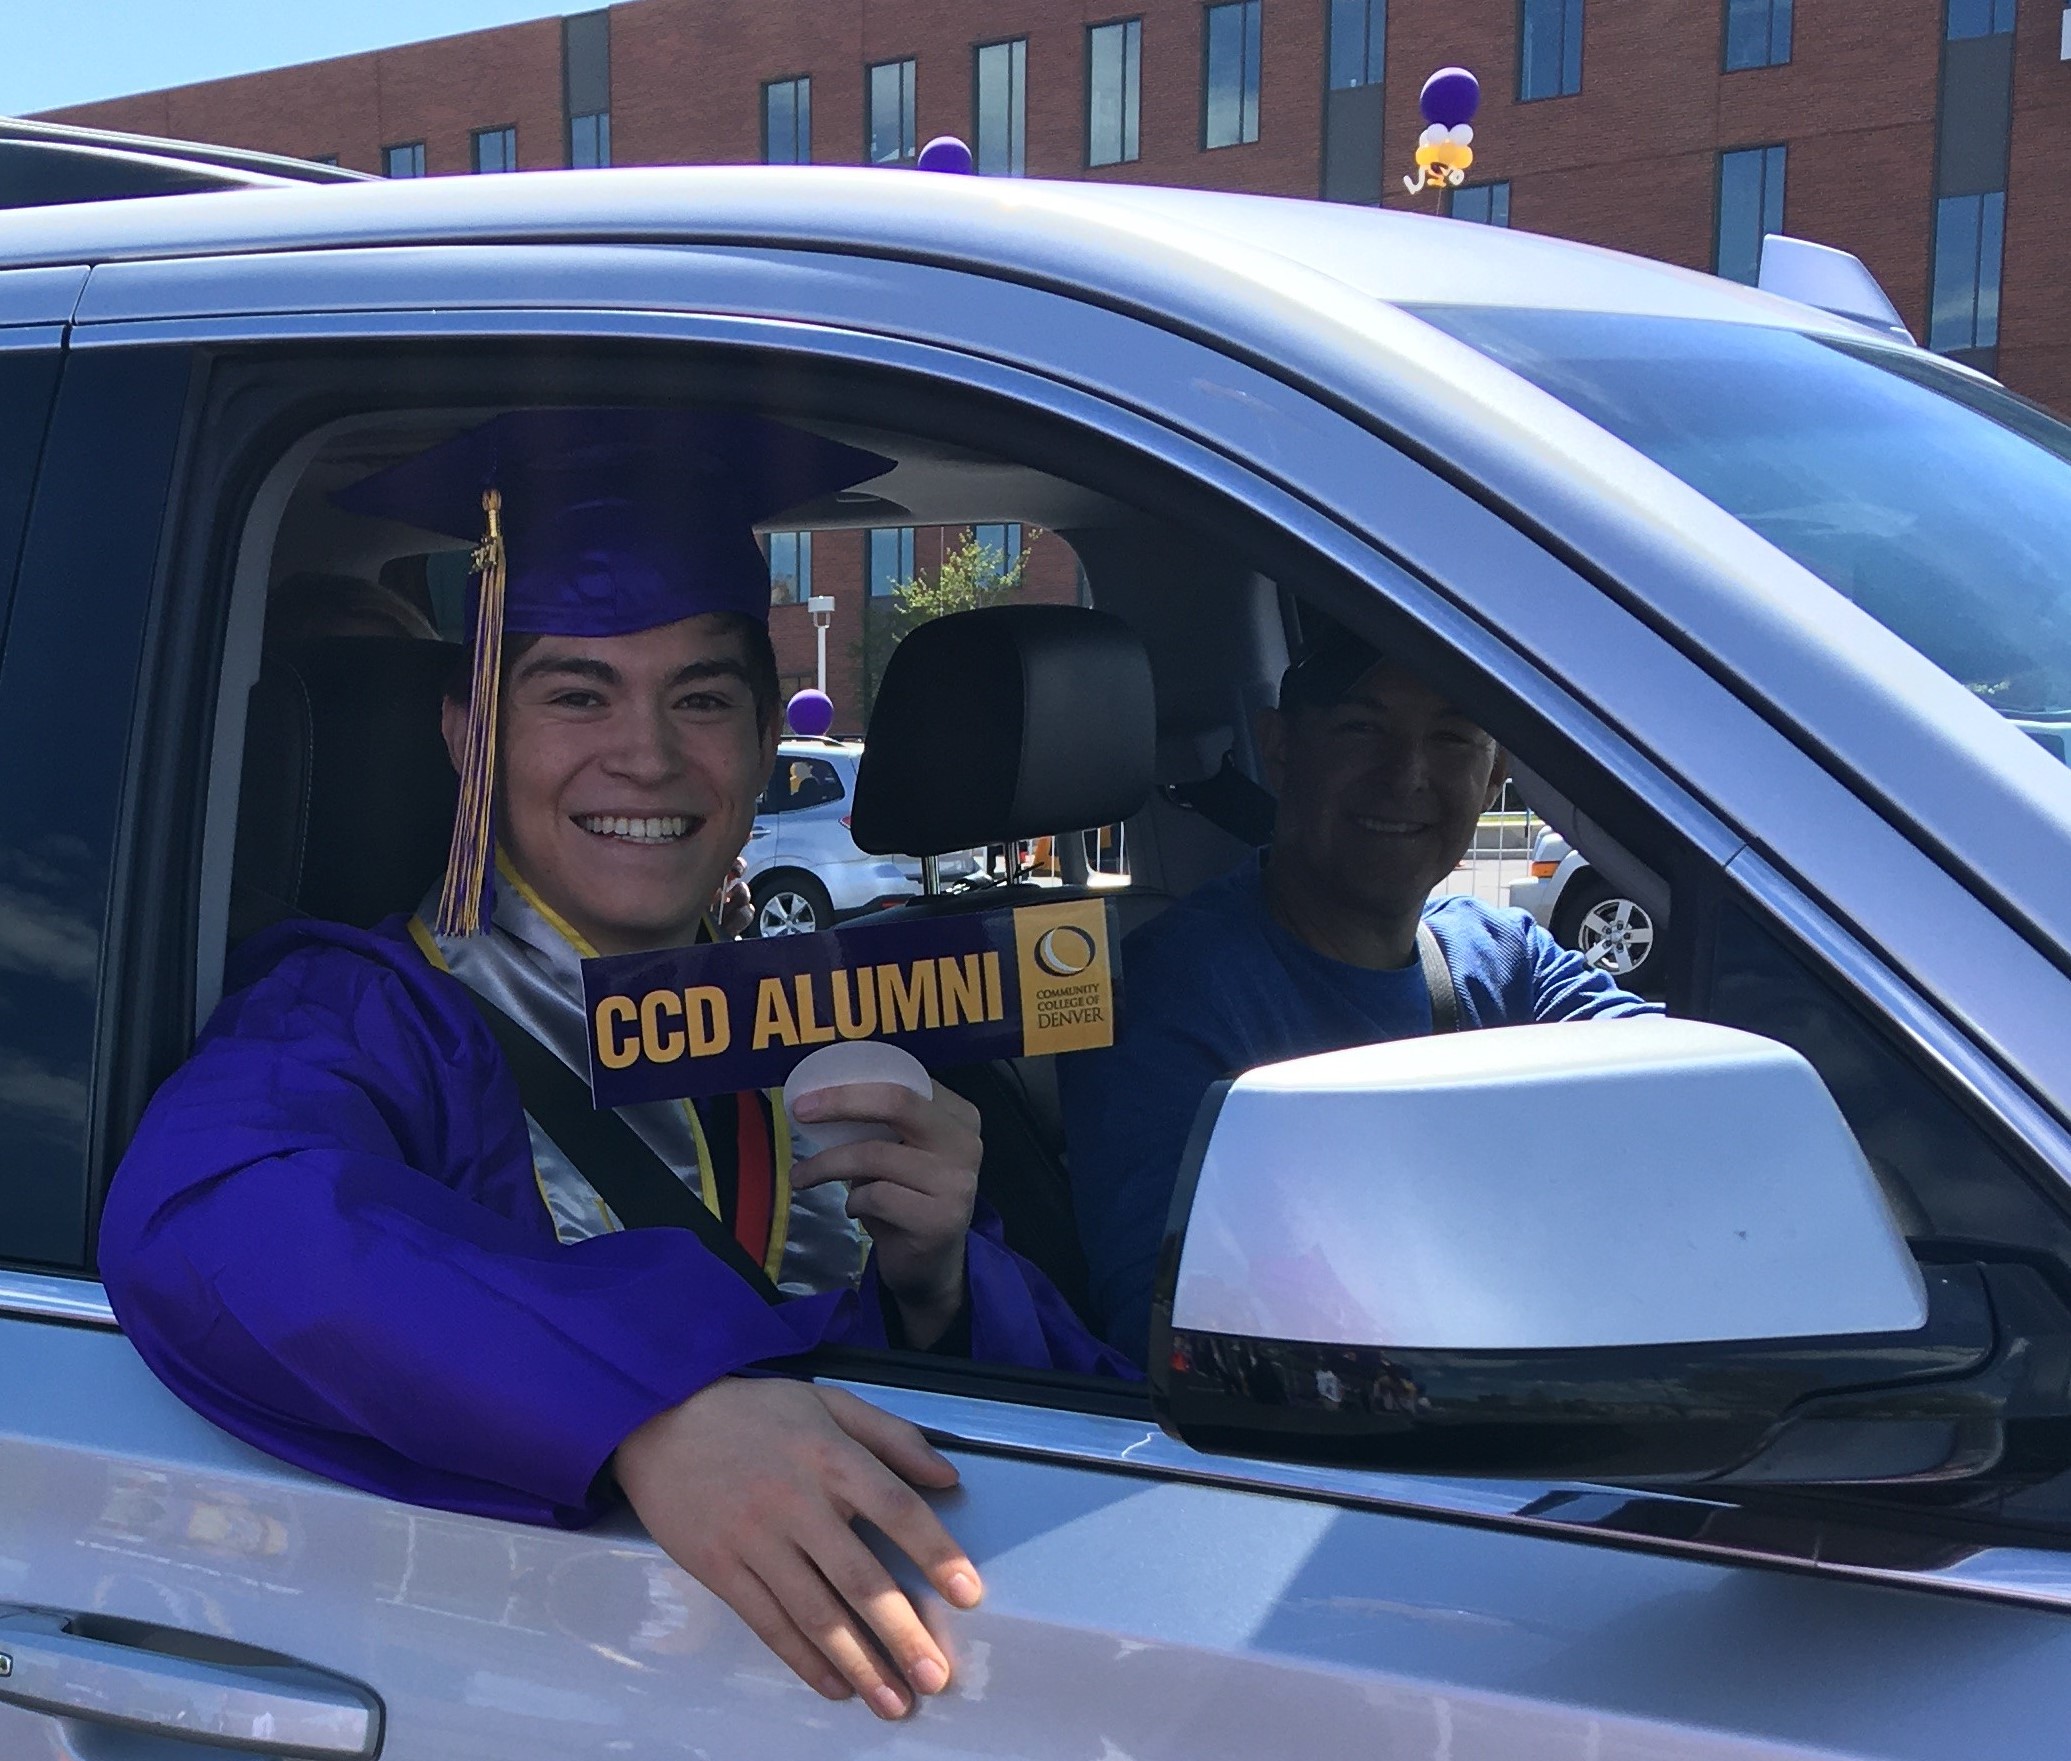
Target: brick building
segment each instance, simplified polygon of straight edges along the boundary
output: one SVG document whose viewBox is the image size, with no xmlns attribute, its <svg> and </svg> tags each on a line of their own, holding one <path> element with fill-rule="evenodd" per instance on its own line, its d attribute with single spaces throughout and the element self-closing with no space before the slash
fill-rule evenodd
<svg viewBox="0 0 2071 1761">
<path fill-rule="evenodd" d="M 284 152 L 397 176 L 617 164 L 792 160 L 899 163 L 935 133 L 962 134 L 994 173 L 1178 184 L 1399 205 L 1419 129 L 1417 88 L 1439 64 L 1472 66 L 1484 86 L 1473 175 L 1453 211 L 1748 278 L 1761 232 L 1782 228 L 1857 252 L 1879 277 L 1918 336 L 2056 407 L 2071 409 L 2071 181 L 2054 177 L 2071 159 L 2071 14 L 2044 0 L 1093 0 L 628 0 L 605 9 L 73 108 L 52 118 Z M 903 557 L 926 564 L 952 535 L 819 534 L 810 547 L 811 588 L 843 601 L 829 647 L 836 701 L 855 705 L 854 654 L 871 584 Z M 1054 536 L 1031 548 L 1026 590 L 1049 599 L 1075 591 L 1076 563 Z M 812 665 L 808 618 L 779 604 L 775 623 L 783 665 L 801 679 Z"/>
</svg>

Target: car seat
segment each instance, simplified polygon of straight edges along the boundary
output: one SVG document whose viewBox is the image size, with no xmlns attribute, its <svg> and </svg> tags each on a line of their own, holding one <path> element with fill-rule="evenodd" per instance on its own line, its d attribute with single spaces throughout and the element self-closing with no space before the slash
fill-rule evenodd
<svg viewBox="0 0 2071 1761">
<path fill-rule="evenodd" d="M 461 650 L 449 643 L 409 638 L 338 637 L 268 651 L 249 699 L 230 906 L 231 944 L 284 916 L 302 914 L 366 927 L 393 913 L 413 911 L 444 868 L 458 786 L 440 729 L 440 704 Z"/>
<path fill-rule="evenodd" d="M 1120 822 L 1142 808 L 1152 792 L 1156 733 L 1150 661 L 1142 641 L 1120 618 L 1084 607 L 1012 604 L 957 613 L 920 625 L 892 652 L 870 719 L 856 783 L 851 833 L 866 852 L 921 857 Z M 1001 1218 L 1008 1244 L 1039 1266 L 1080 1314 L 1089 1314 L 1087 1276 L 1071 1200 L 1053 1058 L 1020 1058 L 937 1071 L 938 1077 L 980 1109 L 985 1148 L 979 1191 Z M 1120 934 L 1157 904 L 1140 891 L 1020 883 L 931 894 L 872 917 L 872 923 L 1098 896 L 1115 901 Z"/>
</svg>

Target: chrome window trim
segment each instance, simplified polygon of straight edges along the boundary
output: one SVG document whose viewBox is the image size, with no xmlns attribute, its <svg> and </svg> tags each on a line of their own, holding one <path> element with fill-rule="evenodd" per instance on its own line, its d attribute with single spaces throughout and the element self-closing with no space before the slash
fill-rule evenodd
<svg viewBox="0 0 2071 1761">
<path fill-rule="evenodd" d="M 1029 1460 L 1317 1500 L 1375 1513 L 1456 1521 L 1603 1545 L 2071 1611 L 2071 1552 L 2013 1546 L 1974 1546 L 1950 1564 L 1915 1569 L 1836 1558 L 1831 1550 L 1836 1534 L 1873 1537 L 1878 1532 L 1838 1518 L 1828 1526 L 1799 1517 L 1773 1522 L 1765 1539 L 1726 1544 L 1701 1535 L 1707 1520 L 1732 1512 L 1750 1537 L 1762 1535 L 1761 1524 L 1728 1500 L 1590 1484 L 1451 1479 L 1203 1455 L 1145 1421 L 837 1378 L 817 1378 L 906 1419 L 941 1445 Z"/>
<path fill-rule="evenodd" d="M 92 1278 L 45 1274 L 0 1268 L 0 1315 L 33 1320 L 52 1320 L 116 1331 L 121 1331 L 101 1282 Z"/>
</svg>

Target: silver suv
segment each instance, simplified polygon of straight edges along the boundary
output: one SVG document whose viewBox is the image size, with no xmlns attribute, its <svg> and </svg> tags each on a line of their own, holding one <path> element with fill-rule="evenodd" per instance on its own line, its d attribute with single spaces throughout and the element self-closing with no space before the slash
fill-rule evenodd
<svg viewBox="0 0 2071 1761">
<path fill-rule="evenodd" d="M 871 856 L 858 848 L 849 832 L 850 810 L 861 743 L 795 736 L 780 743 L 777 762 L 764 792 L 745 854 L 754 912 L 754 935 L 769 936 L 811 933 L 852 917 L 885 907 L 921 892 L 920 865 L 915 858 Z M 968 851 L 941 857 L 937 870 L 944 880 L 962 880 L 978 872 L 977 857 Z"/>
</svg>

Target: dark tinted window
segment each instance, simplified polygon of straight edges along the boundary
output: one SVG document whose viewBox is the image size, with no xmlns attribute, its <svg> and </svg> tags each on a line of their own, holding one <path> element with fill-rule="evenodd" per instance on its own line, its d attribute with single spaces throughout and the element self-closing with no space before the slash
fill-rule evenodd
<svg viewBox="0 0 2071 1761">
<path fill-rule="evenodd" d="M 188 375 L 185 357 L 116 351 L 73 357 L 44 451 L 0 667 L 0 751 L 37 760 L 0 766 L 0 1139 L 7 1147 L 0 1221 L 0 1259 L 70 1268 L 85 1262 L 89 1172 L 99 1158 L 93 1110 L 98 1074 L 118 1052 L 126 1014 L 102 996 L 110 947 L 110 881 L 128 760 L 145 616 Z M 0 442 L 0 519 L 20 479 L 18 436 Z M 0 436 L 16 425 L 19 412 L 11 400 L 0 400 Z"/>
<path fill-rule="evenodd" d="M 0 626 L 4 626 L 4 612 L 11 590 L 18 556 L 60 358 L 56 350 L 0 350 Z"/>
</svg>

